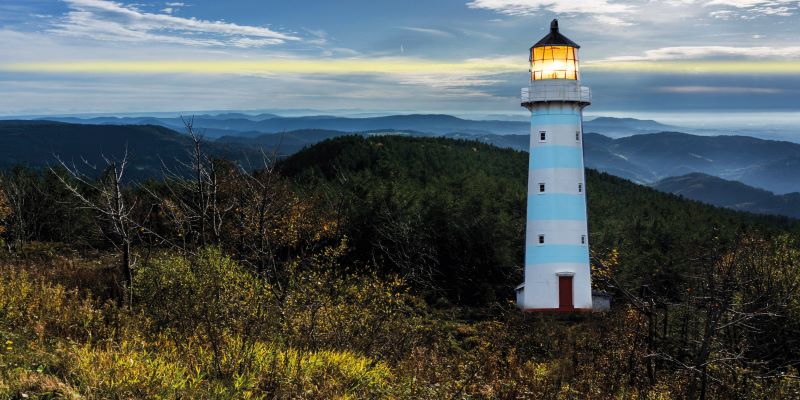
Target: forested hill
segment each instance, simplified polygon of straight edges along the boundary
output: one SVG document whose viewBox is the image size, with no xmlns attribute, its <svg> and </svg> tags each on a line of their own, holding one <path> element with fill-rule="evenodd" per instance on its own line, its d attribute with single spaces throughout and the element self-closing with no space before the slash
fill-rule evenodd
<svg viewBox="0 0 800 400">
<path fill-rule="evenodd" d="M 111 159 L 121 160 L 127 150 L 131 162 L 127 177 L 136 180 L 161 176 L 165 167 L 171 170 L 181 167 L 179 160 L 184 160 L 191 149 L 192 144 L 188 136 L 162 126 L 150 125 L 81 125 L 48 121 L 0 121 L 0 169 L 7 169 L 19 165 L 24 165 L 36 168 L 58 165 L 60 159 L 71 167 L 74 166 L 91 175 L 95 166 L 99 168 L 105 165 L 104 157 Z M 233 143 L 205 143 L 206 150 L 214 157 L 233 159 L 239 161 L 258 160 L 261 153 Z"/>
<path fill-rule="evenodd" d="M 445 291 L 452 301 L 479 304 L 507 297 L 521 280 L 524 235 L 527 153 L 466 141 L 439 138 L 373 137 L 348 136 L 322 142 L 287 159 L 280 165 L 282 173 L 295 178 L 298 182 L 318 186 L 320 182 L 343 197 L 342 203 L 351 222 L 348 234 L 355 250 L 352 256 L 361 260 L 380 259 L 386 254 L 404 254 L 403 258 L 384 259 L 383 263 Z M 685 259 L 713 241 L 731 242 L 744 232 L 758 231 L 762 234 L 792 230 L 798 233 L 798 225 L 788 218 L 759 216 L 714 207 L 661 192 L 606 174 L 588 170 L 587 177 L 591 247 L 595 257 L 602 260 L 614 248 L 621 256 L 619 276 L 631 287 L 647 285 L 665 296 L 678 292 L 684 278 Z"/>
</svg>

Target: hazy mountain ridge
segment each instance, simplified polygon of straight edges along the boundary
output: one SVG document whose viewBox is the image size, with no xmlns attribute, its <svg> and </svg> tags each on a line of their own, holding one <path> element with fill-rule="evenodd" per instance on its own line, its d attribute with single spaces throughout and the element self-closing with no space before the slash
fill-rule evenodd
<svg viewBox="0 0 800 400">
<path fill-rule="evenodd" d="M 675 130 L 686 130 L 686 128 L 671 125 L 663 124 L 654 120 L 644 120 L 632 118 L 598 117 L 584 122 L 584 131 L 603 134 L 603 135 L 615 138 L 639 134 L 652 133 Z"/>
<path fill-rule="evenodd" d="M 797 174 L 796 165 L 800 165 L 800 144 L 788 142 L 766 140 L 743 136 L 699 136 L 676 132 L 663 132 L 655 134 L 646 134 L 611 140 L 603 146 L 605 152 L 616 156 L 617 163 L 589 165 L 602 170 L 609 170 L 620 164 L 637 166 L 647 171 L 652 177 L 650 182 L 672 176 L 679 176 L 694 172 L 700 172 L 726 179 L 734 180 L 780 194 L 800 191 L 800 178 Z M 593 160 L 591 152 L 587 151 L 587 160 Z M 601 151 L 601 148 L 593 148 L 592 151 Z"/>
<path fill-rule="evenodd" d="M 70 167 L 74 166 L 88 174 L 98 173 L 105 164 L 103 156 L 120 161 L 127 149 L 131 167 L 127 175 L 131 179 L 142 179 L 161 175 L 165 168 L 172 170 L 180 169 L 180 160 L 186 160 L 191 149 L 191 143 L 187 136 L 161 126 L 153 125 L 81 125 L 48 121 L 21 121 L 9 120 L 0 122 L 0 168 L 7 169 L 19 164 L 35 167 L 57 166 L 60 160 Z M 211 155 L 239 161 L 256 160 L 259 154 L 248 147 L 229 143 L 210 143 L 204 144 Z"/>
<path fill-rule="evenodd" d="M 800 193 L 796 192 L 782 195 L 777 195 L 771 192 L 746 185 L 740 182 L 727 180 L 702 173 L 693 173 L 682 176 L 667 178 L 659 181 L 651 186 L 655 189 L 714 205 L 761 214 L 769 214 L 784 215 L 800 219 Z"/>
<path fill-rule="evenodd" d="M 209 130 L 209 137 L 215 137 L 214 133 L 219 130 L 227 130 L 242 136 L 257 135 L 304 129 L 320 129 L 352 132 L 382 129 L 413 130 L 442 134 L 454 131 L 461 131 L 473 133 L 517 134 L 528 132 L 529 122 L 494 120 L 469 120 L 443 114 L 417 114 L 359 118 L 330 116 L 325 115 L 293 117 L 270 116 L 266 118 L 246 118 L 239 114 L 232 114 L 235 118 L 220 118 L 220 115 L 201 115 L 193 117 L 195 128 Z M 100 124 L 157 124 L 176 129 L 182 128 L 184 121 L 180 118 L 129 117 L 122 118 L 109 117 L 87 119 L 73 118 L 55 118 L 51 120 L 74 123 Z"/>
<path fill-rule="evenodd" d="M 194 126 L 211 138 L 226 136 L 254 136 L 306 129 L 319 129 L 355 132 L 390 129 L 401 131 L 405 130 L 441 134 L 456 132 L 475 134 L 493 134 L 497 135 L 528 134 L 530 126 L 529 121 L 499 120 L 475 120 L 460 118 L 445 114 L 416 114 L 362 117 L 344 117 L 325 115 L 315 115 L 295 117 L 284 117 L 272 114 L 251 115 L 240 113 L 224 113 L 222 114 L 205 114 L 193 116 Z M 672 130 L 681 128 L 663 124 L 650 120 L 641 120 L 630 118 L 597 117 L 584 123 L 584 130 L 615 137 Z M 191 116 L 177 117 L 161 117 L 144 116 L 140 117 L 95 117 L 89 118 L 67 117 L 54 117 L 45 119 L 55 121 L 84 124 L 127 125 L 150 124 L 159 125 L 181 131 L 184 125 L 184 119 L 191 119 Z"/>
</svg>

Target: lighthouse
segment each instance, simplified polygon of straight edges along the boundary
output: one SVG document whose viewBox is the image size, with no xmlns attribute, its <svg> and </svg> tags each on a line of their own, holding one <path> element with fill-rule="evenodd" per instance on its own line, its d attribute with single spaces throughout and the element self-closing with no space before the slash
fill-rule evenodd
<svg viewBox="0 0 800 400">
<path fill-rule="evenodd" d="M 583 154 L 582 110 L 591 103 L 591 90 L 580 83 L 578 55 L 579 46 L 559 32 L 558 21 L 552 20 L 548 34 L 530 48 L 530 84 L 521 91 L 521 105 L 531 111 L 524 281 L 516 290 L 518 307 L 527 311 L 592 311 L 592 299 L 588 239 L 586 190 Z"/>
</svg>

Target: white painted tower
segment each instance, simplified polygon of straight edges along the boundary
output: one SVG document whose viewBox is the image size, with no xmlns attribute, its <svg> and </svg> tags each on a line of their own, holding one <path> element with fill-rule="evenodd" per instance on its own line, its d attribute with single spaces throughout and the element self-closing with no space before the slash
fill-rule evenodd
<svg viewBox="0 0 800 400">
<path fill-rule="evenodd" d="M 530 139 L 524 281 L 517 289 L 517 302 L 519 307 L 527 311 L 591 311 L 592 299 L 588 240 L 586 194 L 583 153 L 582 110 L 591 103 L 591 92 L 589 88 L 581 86 L 579 78 L 578 45 L 559 33 L 558 20 L 552 20 L 550 32 L 530 49 L 531 79 L 529 86 L 522 89 L 522 105 L 532 112 Z"/>
</svg>

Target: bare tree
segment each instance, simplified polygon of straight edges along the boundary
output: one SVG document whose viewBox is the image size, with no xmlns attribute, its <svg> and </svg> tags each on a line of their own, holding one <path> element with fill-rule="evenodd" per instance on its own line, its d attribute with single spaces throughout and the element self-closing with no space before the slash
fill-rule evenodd
<svg viewBox="0 0 800 400">
<path fill-rule="evenodd" d="M 191 144 L 188 160 L 176 160 L 178 166 L 170 167 L 162 162 L 165 186 L 168 192 L 166 197 L 148 190 L 151 195 L 157 199 L 172 222 L 182 233 L 194 235 L 190 238 L 183 237 L 183 250 L 188 250 L 186 244 L 195 244 L 202 247 L 211 244 L 219 244 L 222 226 L 227 215 L 232 209 L 232 204 L 222 204 L 220 197 L 221 178 L 220 163 L 206 151 L 203 136 L 195 130 L 193 117 L 189 119 L 182 119 Z"/>
<path fill-rule="evenodd" d="M 68 180 L 51 169 L 53 173 L 70 193 L 74 195 L 84 207 L 95 212 L 101 225 L 101 230 L 109 242 L 120 254 L 120 261 L 119 268 L 124 280 L 125 303 L 130 307 L 132 303 L 133 289 L 133 271 L 134 260 L 132 259 L 131 246 L 137 225 L 131 218 L 131 213 L 137 203 L 128 197 L 123 189 L 123 182 L 129 159 L 127 146 L 123 156 L 119 161 L 102 155 L 106 165 L 102 174 L 96 179 L 92 179 L 75 166 L 69 166 L 59 158 L 59 163 L 74 180 Z M 96 169 L 84 160 L 85 165 L 91 168 Z"/>
</svg>

